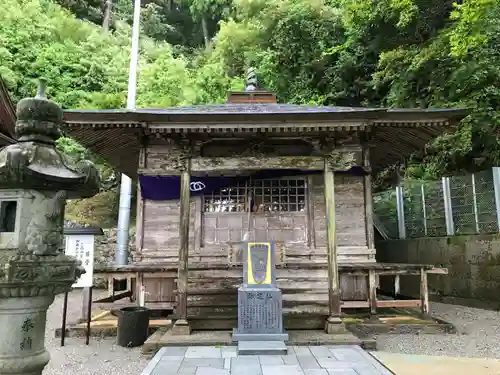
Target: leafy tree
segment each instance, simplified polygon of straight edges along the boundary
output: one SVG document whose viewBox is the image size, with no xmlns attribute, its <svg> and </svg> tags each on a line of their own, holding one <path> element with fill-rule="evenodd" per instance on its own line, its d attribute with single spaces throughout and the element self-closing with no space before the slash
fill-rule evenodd
<svg viewBox="0 0 500 375">
<path fill-rule="evenodd" d="M 500 85 L 500 2 L 493 0 L 459 1 L 391 0 L 143 0 L 141 31 L 141 49 L 137 104 L 146 107 L 225 102 L 228 90 L 242 88 L 242 80 L 249 65 L 256 67 L 264 87 L 276 92 L 282 101 L 333 105 L 407 107 L 468 107 L 472 112 L 455 131 L 433 140 L 424 153 L 416 155 L 408 162 L 404 172 L 409 178 L 431 179 L 443 174 L 483 168 L 500 163 L 499 131 Z M 43 76 L 49 80 L 51 97 L 67 108 L 118 108 L 124 104 L 126 96 L 133 0 L 113 0 L 110 32 L 102 32 L 104 2 L 95 0 L 3 0 L 3 11 L 0 15 L 0 73 L 6 80 L 15 99 L 34 94 L 36 78 Z M 82 151 L 68 139 L 59 144 L 78 156 Z M 397 168 L 391 165 L 379 178 L 381 185 Z"/>
<path fill-rule="evenodd" d="M 101 28 L 88 21 L 79 20 L 66 10 L 48 0 L 4 0 L 4 5 L 10 11 L 0 13 L 0 55 L 2 62 L 0 73 L 5 79 L 15 100 L 33 95 L 36 90 L 36 80 L 43 76 L 49 83 L 49 96 L 64 108 L 92 108 L 101 109 L 122 107 L 125 102 L 127 86 L 130 42 L 130 28 L 125 24 L 119 24 L 113 33 L 103 33 Z M 222 71 L 207 65 L 199 68 L 191 65 L 185 55 L 174 56 L 171 46 L 142 36 L 140 67 L 137 104 L 148 107 L 197 103 L 202 100 L 221 101 L 222 92 L 226 93 L 231 85 L 231 78 L 218 79 Z M 92 154 L 70 138 L 64 137 L 59 140 L 58 147 L 78 160 L 91 159 L 99 165 L 107 189 L 116 187 L 118 174 L 100 158 Z M 218 84 L 207 84 L 209 82 L 218 82 Z"/>
</svg>

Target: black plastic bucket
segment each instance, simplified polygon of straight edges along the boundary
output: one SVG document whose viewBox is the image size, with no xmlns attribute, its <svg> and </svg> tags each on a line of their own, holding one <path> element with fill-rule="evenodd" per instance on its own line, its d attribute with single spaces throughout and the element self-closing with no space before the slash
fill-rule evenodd
<svg viewBox="0 0 500 375">
<path fill-rule="evenodd" d="M 117 333 L 117 345 L 124 347 L 135 347 L 143 345 L 148 338 L 148 334 L 150 314 L 150 310 L 144 307 L 135 306 L 137 307 L 129 307 L 123 308 L 117 311 L 116 314 L 118 318 Z"/>
</svg>

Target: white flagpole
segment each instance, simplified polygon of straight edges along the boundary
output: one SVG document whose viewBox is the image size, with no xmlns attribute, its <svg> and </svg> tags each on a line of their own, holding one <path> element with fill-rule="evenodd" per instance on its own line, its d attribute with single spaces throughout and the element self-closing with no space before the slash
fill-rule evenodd
<svg viewBox="0 0 500 375">
<path fill-rule="evenodd" d="M 131 53 L 129 73 L 128 90 L 127 101 L 127 109 L 131 110 L 136 108 L 136 94 L 137 78 L 137 74 L 139 51 L 140 16 L 141 6 L 141 0 L 135 0 L 134 7 L 134 12 L 132 34 L 132 40 Z"/>
<path fill-rule="evenodd" d="M 116 265 L 124 265 L 128 264 L 128 251 L 130 218 L 132 191 L 132 180 L 126 174 L 121 174 L 119 211 L 117 234 L 117 244 L 115 258 Z M 141 0 L 135 0 L 134 5 L 134 11 L 132 33 L 132 40 L 127 98 L 127 110 L 133 110 L 136 108 L 136 97 L 137 75 L 139 52 L 139 43 Z"/>
</svg>

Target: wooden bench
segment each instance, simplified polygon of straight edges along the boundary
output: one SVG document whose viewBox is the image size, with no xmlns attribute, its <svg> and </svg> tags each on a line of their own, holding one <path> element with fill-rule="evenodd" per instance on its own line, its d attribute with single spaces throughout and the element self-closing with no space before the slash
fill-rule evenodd
<svg viewBox="0 0 500 375">
<path fill-rule="evenodd" d="M 365 308 L 369 308 L 372 315 L 376 315 L 378 308 L 411 308 L 420 307 L 422 314 L 427 315 L 429 312 L 429 299 L 427 279 L 427 274 L 439 274 L 443 275 L 448 274 L 447 268 L 436 268 L 431 265 L 419 264 L 374 263 L 365 263 L 339 264 L 339 273 L 343 275 L 366 276 L 368 283 L 369 296 L 367 301 L 342 301 L 342 308 L 346 309 Z M 400 293 L 400 276 L 420 276 L 420 299 L 407 299 L 379 300 L 377 297 L 378 280 L 380 276 L 392 276 L 394 279 L 394 294 L 396 298 Z"/>
<path fill-rule="evenodd" d="M 145 289 L 145 306 L 157 310 L 173 310 L 175 306 L 175 283 L 177 276 L 177 264 L 151 265 L 133 265 L 119 266 L 108 265 L 97 267 L 94 271 L 95 274 L 105 275 L 108 280 L 108 297 L 93 302 L 104 308 L 108 307 L 119 308 L 138 305 L 142 289 Z M 114 280 L 127 280 L 127 290 L 116 294 L 114 288 Z M 130 298 L 128 302 L 121 301 L 126 298 Z"/>
</svg>

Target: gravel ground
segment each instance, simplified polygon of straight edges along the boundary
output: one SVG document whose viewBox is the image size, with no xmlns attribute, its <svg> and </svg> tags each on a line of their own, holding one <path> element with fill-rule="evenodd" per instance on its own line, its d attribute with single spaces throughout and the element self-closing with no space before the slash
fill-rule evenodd
<svg viewBox="0 0 500 375">
<path fill-rule="evenodd" d="M 500 358 L 500 312 L 466 307 L 439 303 L 431 303 L 430 307 L 432 315 L 443 320 L 453 324 L 457 329 L 457 334 L 421 335 L 382 335 L 377 338 L 377 350 L 398 353 L 424 355 L 433 355 L 463 357 Z"/>
<path fill-rule="evenodd" d="M 380 335 L 377 340 L 378 350 L 396 353 L 469 357 L 500 358 L 500 312 L 436 303 L 431 303 L 431 310 L 433 315 L 451 323 L 457 327 L 458 334 L 422 335 Z M 90 345 L 86 346 L 83 338 L 67 338 L 65 346 L 60 348 L 60 339 L 54 338 L 54 330 L 60 327 L 62 314 L 63 296 L 59 295 L 48 312 L 47 325 L 46 346 L 51 355 L 51 360 L 42 374 L 47 375 L 139 375 L 149 361 L 141 356 L 139 348 L 128 349 L 117 346 L 113 338 L 101 340 L 91 338 Z M 80 292 L 72 292 L 69 297 L 68 310 L 68 322 L 74 321 L 80 316 L 82 296 Z"/>
<path fill-rule="evenodd" d="M 48 311 L 46 337 L 46 347 L 50 354 L 51 360 L 45 369 L 42 375 L 139 375 L 148 362 L 140 353 L 140 348 L 128 349 L 115 345 L 115 338 L 99 339 L 91 338 L 90 345 L 86 347 L 84 338 L 66 338 L 65 346 L 60 348 L 60 338 L 55 338 L 55 329 L 60 327 L 62 318 L 63 295 L 58 295 Z M 80 317 L 82 302 L 82 296 L 80 292 L 73 292 L 69 295 L 68 304 L 68 322 L 74 322 Z M 105 294 L 107 292 L 96 291 L 93 298 L 97 297 L 96 292 Z"/>
</svg>

